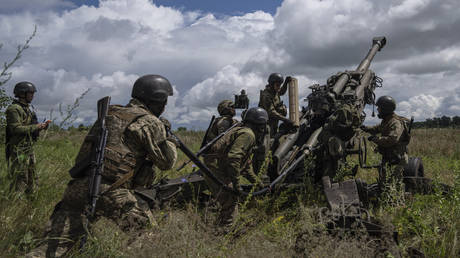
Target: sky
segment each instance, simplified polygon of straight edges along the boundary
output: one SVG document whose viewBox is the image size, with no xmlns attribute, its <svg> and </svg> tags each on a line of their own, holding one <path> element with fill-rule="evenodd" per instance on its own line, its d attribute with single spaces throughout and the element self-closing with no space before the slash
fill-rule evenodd
<svg viewBox="0 0 460 258">
<path fill-rule="evenodd" d="M 345 70 L 354 70 L 367 52 L 374 36 L 386 36 L 387 44 L 375 57 L 370 67 L 383 81 L 383 87 L 376 91 L 376 96 L 391 95 L 397 100 L 397 113 L 420 120 L 443 115 L 452 116 L 460 114 L 460 1 L 456 0 L 310 0 L 260 1 L 164 0 L 160 1 L 140 0 L 102 0 L 98 1 L 58 0 L 0 0 L 0 60 L 9 60 L 14 56 L 17 45 L 23 43 L 37 24 L 37 34 L 21 58 L 12 69 L 13 76 L 7 86 L 7 92 L 11 92 L 15 83 L 24 80 L 32 81 L 39 89 L 33 103 L 41 118 L 49 117 L 50 110 L 56 111 L 61 102 L 63 106 L 70 104 L 87 89 L 91 90 L 82 100 L 78 111 L 76 123 L 91 124 L 96 118 L 96 100 L 110 94 L 113 104 L 125 104 L 130 100 L 131 87 L 137 78 L 146 74 L 160 74 L 169 79 L 174 88 L 174 96 L 169 99 L 164 116 L 170 120 L 174 127 L 182 126 L 198 129 L 206 128 L 220 100 L 229 99 L 245 88 L 250 98 L 250 106 L 256 106 L 269 74 L 276 71 L 299 79 L 299 93 L 302 99 L 311 92 L 307 86 L 317 83 L 324 84 L 329 76 Z M 365 123 L 376 123 L 376 119 L 368 116 Z"/>
</svg>

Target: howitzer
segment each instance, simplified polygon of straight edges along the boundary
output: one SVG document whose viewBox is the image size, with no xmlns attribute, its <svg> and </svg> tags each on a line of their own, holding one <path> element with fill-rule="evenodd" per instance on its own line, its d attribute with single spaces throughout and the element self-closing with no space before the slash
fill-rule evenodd
<svg viewBox="0 0 460 258">
<path fill-rule="evenodd" d="M 323 133 L 329 132 L 333 135 L 337 135 L 340 140 L 346 143 L 356 136 L 357 128 L 361 125 L 365 118 L 364 109 L 366 104 L 374 104 L 375 100 L 375 89 L 382 86 L 382 79 L 376 76 L 374 72 L 368 69 L 376 53 L 382 49 L 386 43 L 386 37 L 375 37 L 372 42 L 372 45 L 368 53 L 355 70 L 349 71 L 341 72 L 328 78 L 326 85 L 315 85 L 311 86 L 312 92 L 306 99 L 308 102 L 308 106 L 303 108 L 300 120 L 300 127 L 298 131 L 291 134 L 285 135 L 283 140 L 277 149 L 273 151 L 273 162 L 269 170 L 272 179 L 278 175 L 280 170 L 288 165 L 293 159 L 290 157 L 295 150 L 302 147 L 306 142 L 310 142 L 312 137 L 317 138 L 318 143 L 327 149 L 327 145 L 323 137 L 313 134 L 319 128 L 324 128 Z M 347 150 L 342 154 L 344 155 L 351 150 Z"/>
<path fill-rule="evenodd" d="M 197 157 L 201 156 L 204 153 L 215 144 L 218 140 L 224 136 L 232 129 L 237 126 L 239 126 L 242 124 L 240 123 L 236 123 L 233 125 L 225 131 L 220 134 L 217 136 L 212 140 L 205 145 L 200 148 L 200 150 L 194 155 Z M 180 167 L 175 170 L 178 171 L 179 171 L 192 161 L 190 158 L 188 161 L 183 163 Z"/>
<path fill-rule="evenodd" d="M 90 220 L 94 218 L 96 208 L 96 204 L 100 194 L 101 173 L 103 169 L 104 161 L 104 152 L 106 145 L 108 133 L 105 123 L 105 119 L 107 115 L 110 102 L 110 95 L 99 100 L 97 104 L 98 114 L 98 120 L 100 127 L 100 132 L 94 146 L 93 152 L 91 156 L 92 160 L 90 167 L 89 194 L 89 201 L 87 209 L 85 212 L 86 214 L 86 218 L 84 224 L 85 229 L 87 229 Z M 86 243 L 88 230 L 86 230 L 86 234 L 82 238 L 80 244 L 80 249 L 82 249 Z"/>
</svg>

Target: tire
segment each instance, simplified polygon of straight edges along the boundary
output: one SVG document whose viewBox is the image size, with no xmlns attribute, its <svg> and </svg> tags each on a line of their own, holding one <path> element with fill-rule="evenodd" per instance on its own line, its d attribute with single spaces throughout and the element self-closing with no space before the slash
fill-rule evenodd
<svg viewBox="0 0 460 258">
<path fill-rule="evenodd" d="M 408 165 L 405 167 L 404 172 L 404 177 L 424 177 L 424 169 L 423 164 L 421 158 L 415 157 L 410 157 L 409 160 Z"/>
</svg>

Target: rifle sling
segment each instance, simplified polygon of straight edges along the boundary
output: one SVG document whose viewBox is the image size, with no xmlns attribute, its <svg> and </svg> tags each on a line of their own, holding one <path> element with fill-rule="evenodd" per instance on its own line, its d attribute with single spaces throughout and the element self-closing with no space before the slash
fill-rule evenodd
<svg viewBox="0 0 460 258">
<path fill-rule="evenodd" d="M 105 195 L 104 194 L 113 190 L 117 188 L 125 183 L 134 176 L 134 170 L 131 170 L 130 172 L 124 175 L 116 181 L 100 194 L 103 195 Z"/>
</svg>

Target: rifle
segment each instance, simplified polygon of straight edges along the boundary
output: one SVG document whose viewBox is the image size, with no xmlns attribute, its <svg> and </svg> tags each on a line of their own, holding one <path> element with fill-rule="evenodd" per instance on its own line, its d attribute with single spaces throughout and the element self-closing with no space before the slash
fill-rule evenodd
<svg viewBox="0 0 460 258">
<path fill-rule="evenodd" d="M 237 126 L 241 125 L 241 123 L 235 123 L 235 124 L 228 128 L 228 129 L 217 136 L 212 140 L 200 149 L 195 155 L 198 157 L 200 156 L 216 143 L 217 141 L 225 135 L 232 129 Z M 176 171 L 180 171 L 182 169 L 188 164 L 193 161 L 190 158 L 188 161 L 183 163 L 180 167 L 176 169 Z"/>
<path fill-rule="evenodd" d="M 104 156 L 104 152 L 106 145 L 108 133 L 108 129 L 106 128 L 105 121 L 108 112 L 110 101 L 110 96 L 106 96 L 97 102 L 98 116 L 98 120 L 100 124 L 100 132 L 95 143 L 96 143 L 95 149 L 93 151 L 92 159 L 90 167 L 91 171 L 90 173 L 89 192 L 89 201 L 88 206 L 86 212 L 86 218 L 84 224 L 85 229 L 87 229 L 89 221 L 94 218 L 96 206 L 97 201 L 99 197 L 101 177 L 101 173 L 103 169 Z M 82 238 L 80 244 L 80 249 L 83 249 L 87 239 L 88 230 Z"/>
<path fill-rule="evenodd" d="M 215 120 L 215 115 L 213 115 L 210 122 L 208 127 L 206 131 L 201 144 L 200 147 L 201 149 L 206 143 L 206 141 L 209 134 L 209 132 Z"/>
</svg>

